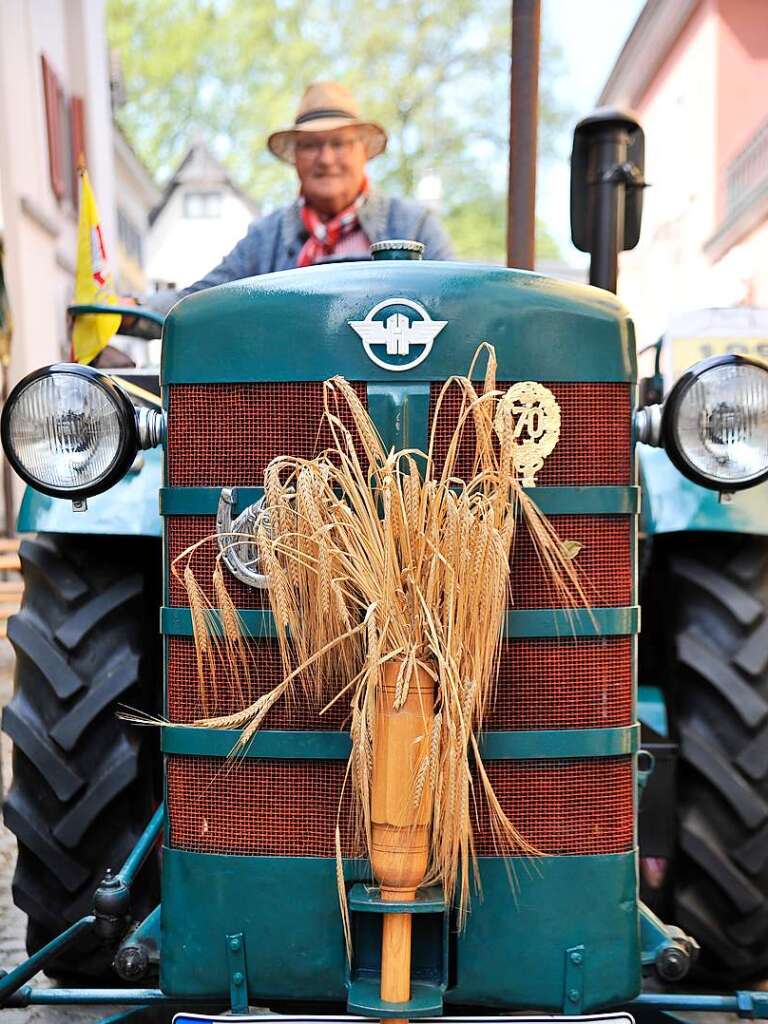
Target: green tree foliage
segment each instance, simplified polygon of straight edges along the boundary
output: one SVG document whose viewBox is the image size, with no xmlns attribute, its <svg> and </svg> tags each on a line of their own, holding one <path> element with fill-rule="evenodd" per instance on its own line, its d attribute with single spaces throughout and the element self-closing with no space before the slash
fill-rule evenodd
<svg viewBox="0 0 768 1024">
<path fill-rule="evenodd" d="M 316 78 L 339 78 L 356 93 L 366 114 L 381 122 L 389 132 L 389 150 L 370 167 L 374 183 L 397 194 L 413 195 L 424 176 L 435 175 L 442 181 L 442 213 L 461 257 L 503 262 L 509 55 L 509 0 L 366 0 L 172 0 L 108 0 L 108 29 L 111 48 L 120 54 L 128 100 L 119 113 L 120 122 L 148 166 L 160 176 L 169 174 L 194 138 L 202 136 L 236 179 L 266 206 L 282 203 L 296 191 L 294 173 L 268 154 L 263 143 L 270 131 L 291 123 L 302 87 Z M 545 87 L 559 55 L 545 50 L 542 98 L 541 143 L 544 154 L 562 120 Z M 543 231 L 539 235 L 551 254 L 553 242 Z"/>
<path fill-rule="evenodd" d="M 506 262 L 506 194 L 494 193 L 490 191 L 468 198 L 466 202 L 449 207 L 444 218 L 452 238 L 456 241 L 458 253 L 461 259 L 501 264 Z M 538 259 L 557 260 L 560 255 L 558 245 L 543 223 L 537 217 L 536 226 L 536 255 Z"/>
</svg>

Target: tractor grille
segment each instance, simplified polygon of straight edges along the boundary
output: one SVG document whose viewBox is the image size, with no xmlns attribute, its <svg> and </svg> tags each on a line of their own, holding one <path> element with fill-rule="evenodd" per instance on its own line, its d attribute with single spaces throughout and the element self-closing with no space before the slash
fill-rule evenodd
<svg viewBox="0 0 768 1024">
<path fill-rule="evenodd" d="M 520 639 L 504 641 L 495 692 L 485 724 L 488 730 L 537 730 L 603 728 L 626 726 L 632 722 L 632 687 L 633 647 L 631 637 L 618 636 L 606 638 Z"/>
<path fill-rule="evenodd" d="M 633 840 L 633 788 L 631 756 L 606 759 L 557 759 L 522 761 L 485 761 L 485 768 L 503 809 L 522 836 L 542 853 L 564 855 L 610 854 L 630 850 Z M 481 856 L 499 855 L 488 822 L 488 812 L 480 786 L 476 784 L 477 806 L 475 813 L 477 832 L 477 853 Z"/>
<path fill-rule="evenodd" d="M 510 730 L 602 728 L 630 725 L 632 718 L 632 643 L 629 637 L 581 638 L 509 640 L 503 643 L 499 676 L 484 726 L 489 730 Z M 273 687 L 283 676 L 276 641 L 266 638 L 249 642 L 249 682 L 240 681 L 240 691 L 229 677 L 220 651 L 216 653 L 216 682 L 201 692 L 192 637 L 169 637 L 167 651 L 167 714 L 171 722 L 185 725 L 205 716 L 228 715 L 242 709 Z M 267 714 L 264 725 L 266 729 L 337 730 L 346 727 L 350 704 L 340 699 L 322 716 L 303 699 L 295 702 L 281 701 Z"/>
<path fill-rule="evenodd" d="M 209 600 L 213 600 L 212 576 L 215 568 L 215 558 L 219 551 L 216 539 L 216 516 L 193 515 L 189 516 L 171 516 L 166 519 L 168 560 L 169 602 L 172 606 L 187 606 L 188 602 L 186 591 L 181 576 L 184 566 L 188 562 L 186 557 L 176 565 L 174 573 L 174 562 L 191 546 L 204 541 L 190 556 L 189 560 L 196 578 Z M 225 584 L 237 608 L 269 608 L 267 591 L 246 586 L 226 571 Z"/>
<path fill-rule="evenodd" d="M 168 482 L 170 486 L 262 486 L 265 469 L 274 456 L 287 454 L 310 459 L 330 444 L 331 436 L 327 425 L 321 425 L 324 389 L 322 382 L 291 382 L 281 383 L 230 384 L 213 386 L 175 385 L 169 388 L 168 421 Z M 354 428 L 346 403 L 340 403 L 337 413 L 347 427 Z M 359 382 L 350 382 L 363 404 L 367 404 L 366 384 Z"/>
<path fill-rule="evenodd" d="M 214 655 L 216 667 L 216 685 L 208 685 L 201 691 L 197 670 L 194 643 L 192 637 L 168 637 L 167 658 L 167 714 L 171 722 L 185 724 L 205 716 L 218 716 L 231 714 L 251 704 L 284 677 L 277 642 L 268 638 L 248 642 L 249 680 L 240 679 L 236 684 L 229 675 L 222 652 L 218 649 Z M 344 728 L 349 714 L 349 701 L 338 700 L 325 714 L 320 715 L 321 705 L 309 706 L 303 694 L 299 701 L 280 701 L 269 711 L 264 724 L 265 728 L 279 730 L 339 730 Z"/>
<path fill-rule="evenodd" d="M 345 766 L 341 761 L 245 759 L 232 764 L 216 758 L 171 755 L 167 759 L 167 786 L 172 846 L 184 850 L 236 855 L 331 857 Z M 324 390 L 318 381 L 271 384 L 173 385 L 169 388 L 168 481 L 171 486 L 261 486 L 268 461 L 284 452 L 310 458 L 330 442 L 327 429 L 320 429 Z M 565 637 L 506 640 L 503 645 L 497 688 L 484 725 L 489 730 L 583 729 L 625 726 L 632 721 L 633 640 L 629 637 L 581 638 Z M 616 853 L 630 849 L 633 841 L 632 758 L 487 761 L 486 767 L 505 811 L 528 841 L 543 853 L 567 855 Z M 549 383 L 562 408 L 562 439 L 537 479 L 541 486 L 626 485 L 632 483 L 629 384 Z M 249 679 L 234 683 L 217 653 L 215 680 L 207 673 L 205 690 L 200 689 L 192 637 L 170 636 L 166 642 L 167 715 L 172 722 L 189 723 L 206 716 L 233 713 L 273 687 L 283 676 L 276 642 L 268 638 L 248 639 Z M 620 607 L 633 603 L 633 516 L 623 515 L 563 515 L 550 517 L 561 538 L 582 545 L 576 560 L 586 597 L 594 607 Z M 516 539 L 509 606 L 520 609 L 557 607 L 563 602 L 544 574 L 524 527 Z M 169 566 L 185 549 L 215 534 L 214 516 L 167 516 L 168 604 L 187 606 L 186 592 Z M 304 701 L 277 703 L 262 727 L 275 730 L 339 730 L 347 727 L 349 706 L 341 700 L 322 717 Z M 454 389 L 447 394 L 437 424 L 435 457 L 440 462 L 462 398 Z M 197 578 L 212 601 L 211 580 L 217 546 L 214 538 L 197 548 L 191 560 Z M 237 608 L 268 608 L 267 593 L 247 587 L 226 574 L 226 583 Z M 496 854 L 479 786 L 475 787 L 478 855 Z M 356 855 L 348 830 L 341 837 L 346 854 Z M 431 386 L 430 419 L 434 417 L 438 385 Z M 468 456 L 461 455 L 459 472 L 469 474 Z M 352 385 L 365 405 L 365 384 Z M 346 830 L 349 816 L 343 808 L 340 820 Z M 351 427 L 347 411 L 339 409 L 342 419 Z"/>
<path fill-rule="evenodd" d="M 196 852 L 270 856 L 334 856 L 334 836 L 346 765 L 341 761 L 253 759 L 231 763 L 224 759 L 174 756 L 168 762 L 168 788 L 172 846 Z M 630 756 L 607 759 L 562 759 L 486 762 L 486 769 L 505 813 L 526 839 L 541 853 L 567 855 L 618 853 L 631 849 L 633 836 L 632 764 Z M 480 785 L 475 781 L 477 853 L 483 857 L 497 854 Z M 362 852 L 352 845 L 350 830 L 351 810 L 347 786 L 339 819 L 343 826 L 342 847 L 346 856 L 358 856 Z"/>
<path fill-rule="evenodd" d="M 587 601 L 594 607 L 623 606 L 630 603 L 632 587 L 631 553 L 632 517 L 628 515 L 578 516 L 549 516 L 561 539 L 576 541 L 582 545 L 576 560 Z M 208 538 L 191 556 L 191 564 L 196 577 L 209 599 L 213 601 L 212 576 L 218 547 L 215 538 L 215 516 L 170 516 L 168 520 L 169 569 L 174 560 L 191 546 Z M 511 585 L 510 606 L 518 608 L 552 608 L 562 604 L 562 600 L 540 564 L 526 527 L 520 526 L 515 544 Z M 227 574 L 226 584 L 236 606 L 243 608 L 269 607 L 267 592 L 249 587 Z M 179 577 L 170 572 L 170 604 L 180 606 L 187 606 L 187 596 L 180 576 L 185 560 L 177 566 Z"/>
<path fill-rule="evenodd" d="M 275 455 L 287 453 L 310 458 L 329 443 L 328 429 L 320 426 L 323 404 L 323 388 L 320 382 L 293 382 L 289 383 L 233 384 L 207 386 L 174 385 L 169 388 L 168 431 L 174 442 L 168 446 L 168 484 L 175 486 L 262 486 L 265 467 Z M 562 425 L 560 441 L 537 478 L 541 486 L 623 485 L 631 483 L 630 388 L 627 384 L 547 383 L 561 405 Z M 461 402 L 459 391 L 453 388 L 445 396 L 436 425 L 436 461 L 440 464 Z M 430 423 L 434 417 L 439 386 L 431 385 Z M 459 455 L 459 475 L 471 473 L 470 459 Z M 365 405 L 366 385 L 361 382 L 350 382 Z M 345 405 L 338 410 L 343 422 L 352 427 Z M 470 450 L 473 428 L 468 420 L 466 452 Z M 499 388 L 509 387 L 509 381 L 499 384 Z"/>
<path fill-rule="evenodd" d="M 630 427 L 631 422 L 630 387 L 620 383 L 555 383 L 546 384 L 556 397 L 561 409 L 561 431 L 559 443 L 536 478 L 539 486 L 627 485 L 632 482 Z M 447 391 L 440 406 L 436 423 L 435 456 L 437 464 L 441 465 L 462 404 L 462 394 L 457 386 Z M 471 454 L 474 450 L 475 438 L 474 428 L 470 416 L 466 422 L 465 441 L 460 447 L 456 475 L 466 479 L 472 474 Z M 434 419 L 441 384 L 432 384 L 430 399 L 430 423 Z M 497 382 L 498 391 L 507 389 L 514 382 Z"/>
<path fill-rule="evenodd" d="M 260 855 L 334 857 L 336 821 L 347 763 L 340 761 L 258 759 L 233 763 L 221 758 L 175 756 L 168 759 L 168 793 L 172 846 L 197 852 Z M 345 795 L 346 805 L 339 817 L 344 824 L 343 849 L 352 854 L 349 824 L 351 819 L 349 795 Z"/>
</svg>

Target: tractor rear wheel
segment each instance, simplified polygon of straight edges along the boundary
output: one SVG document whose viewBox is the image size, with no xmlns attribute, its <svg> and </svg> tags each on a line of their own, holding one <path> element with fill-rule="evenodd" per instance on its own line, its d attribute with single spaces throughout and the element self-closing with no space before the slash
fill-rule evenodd
<svg viewBox="0 0 768 1024">
<path fill-rule="evenodd" d="M 28 916 L 27 947 L 31 954 L 92 908 L 93 893 L 108 866 L 117 871 L 159 803 L 159 760 L 155 730 L 138 730 L 115 716 L 118 704 L 154 711 L 160 689 L 153 676 L 161 662 L 156 640 L 160 555 L 158 543 L 146 539 L 41 534 L 36 540 L 24 540 L 19 548 L 25 585 L 22 609 L 9 621 L 8 636 L 16 651 L 14 696 L 3 712 L 3 729 L 13 740 L 13 779 L 3 805 L 4 823 L 17 837 L 18 855 L 13 884 L 14 903 Z M 46 971 L 56 976 L 95 978 L 108 976 L 113 952 L 89 937 L 59 955 Z M 158 865 L 149 862 L 139 877 L 132 901 L 133 917 L 140 919 L 158 902 Z"/>
<path fill-rule="evenodd" d="M 700 536 L 678 539 L 670 562 L 675 610 L 676 683 L 673 702 L 679 745 L 678 863 L 675 870 L 674 893 L 676 923 L 696 938 L 702 947 L 701 968 L 708 973 L 735 979 L 768 974 L 768 539 L 729 535 Z"/>
</svg>

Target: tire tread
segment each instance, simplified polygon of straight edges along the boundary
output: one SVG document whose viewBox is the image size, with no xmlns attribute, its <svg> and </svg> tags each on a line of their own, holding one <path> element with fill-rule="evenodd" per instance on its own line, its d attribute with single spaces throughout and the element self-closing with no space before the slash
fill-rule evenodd
<svg viewBox="0 0 768 1024">
<path fill-rule="evenodd" d="M 674 623 L 671 710 L 680 747 L 678 807 L 678 855 L 673 878 L 673 901 L 676 923 L 696 937 L 702 947 L 701 967 L 710 978 L 746 979 L 761 975 L 768 967 L 768 763 L 768 538 L 731 535 L 683 535 L 669 540 L 668 554 L 670 612 Z"/>
<path fill-rule="evenodd" d="M 160 545 L 140 538 L 47 535 L 23 542 L 20 551 L 25 588 L 21 610 L 9 620 L 8 636 L 16 650 L 15 694 L 3 713 L 3 729 L 14 741 L 13 780 L 4 802 L 5 823 L 16 834 L 19 850 L 13 884 L 14 902 L 28 914 L 27 948 L 32 953 L 89 909 L 94 891 L 108 866 L 117 870 L 156 807 L 159 784 L 158 738 L 152 730 L 138 730 L 115 716 L 116 702 L 129 696 L 131 705 L 153 713 L 160 688 L 153 683 L 157 665 L 155 605 L 159 604 Z M 50 968 L 52 974 L 91 981 L 110 977 L 111 951 L 92 939 L 58 956 Z M 153 861 L 143 870 L 132 899 L 133 911 L 139 918 L 158 902 L 158 868 Z"/>
</svg>

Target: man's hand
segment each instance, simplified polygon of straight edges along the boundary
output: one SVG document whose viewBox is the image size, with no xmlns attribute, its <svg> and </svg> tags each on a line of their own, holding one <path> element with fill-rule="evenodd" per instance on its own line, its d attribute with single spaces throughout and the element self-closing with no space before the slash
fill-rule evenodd
<svg viewBox="0 0 768 1024">
<path fill-rule="evenodd" d="M 90 365 L 99 368 L 107 369 L 128 368 L 137 366 L 134 360 L 114 346 L 108 344 L 105 348 L 100 351 L 96 357 L 92 360 Z"/>
<path fill-rule="evenodd" d="M 118 329 L 118 333 L 124 330 L 129 332 L 136 324 L 139 317 L 125 314 L 122 317 L 120 326 Z M 117 304 L 125 306 L 139 306 L 140 302 L 136 297 L 130 296 L 119 296 Z"/>
</svg>

